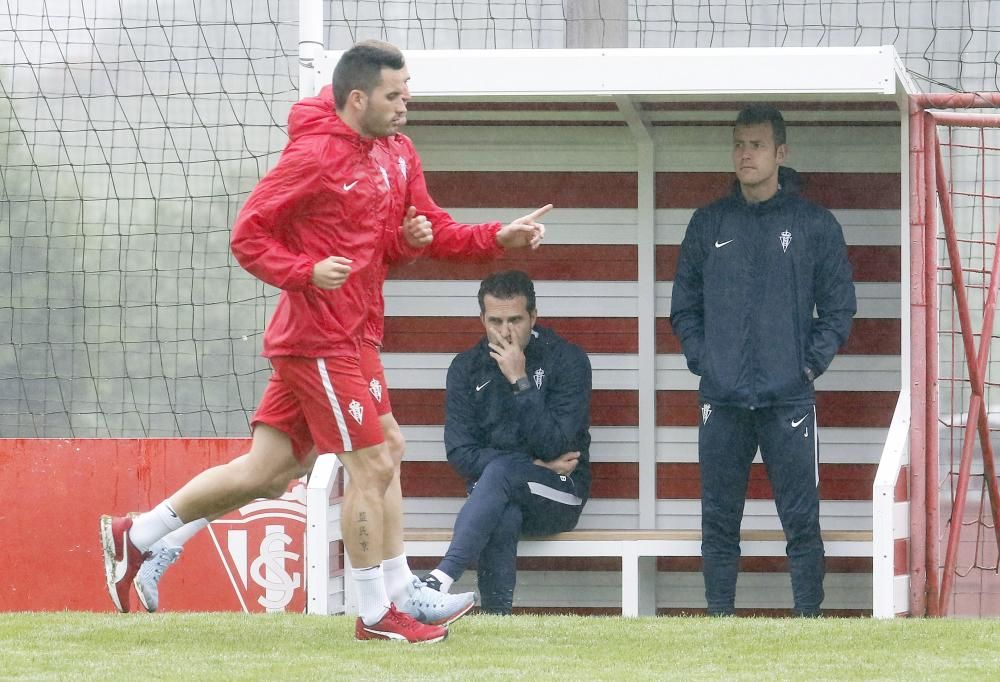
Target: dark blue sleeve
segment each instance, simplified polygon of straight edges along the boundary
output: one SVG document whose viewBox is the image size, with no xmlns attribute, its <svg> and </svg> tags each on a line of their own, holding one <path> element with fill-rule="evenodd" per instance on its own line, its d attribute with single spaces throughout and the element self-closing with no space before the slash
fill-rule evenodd
<svg viewBox="0 0 1000 682">
<path fill-rule="evenodd" d="M 549 462 L 568 452 L 585 450 L 589 445 L 590 400 L 592 385 L 592 371 L 588 356 L 578 347 L 569 343 L 563 343 L 550 369 L 551 382 L 545 391 L 536 390 L 534 385 L 514 397 L 516 415 L 524 447 L 531 456 Z"/>
<path fill-rule="evenodd" d="M 824 210 L 822 232 L 825 238 L 820 242 L 824 247 L 817 255 L 816 269 L 814 274 L 816 311 L 817 316 L 814 320 L 806 354 L 806 362 L 817 377 L 828 368 L 837 351 L 847 340 L 857 308 L 856 294 L 842 228 L 830 212 Z"/>
<path fill-rule="evenodd" d="M 704 340 L 703 267 L 705 258 L 702 234 L 704 230 L 705 214 L 703 210 L 698 210 L 691 218 L 681 245 L 676 272 L 672 288 L 670 317 L 673 332 L 679 339 L 690 371 L 697 375 L 701 375 L 700 363 Z"/>
<path fill-rule="evenodd" d="M 481 431 L 470 396 L 472 391 L 467 363 L 464 356 L 460 355 L 454 359 L 447 373 L 444 439 L 448 461 L 459 474 L 469 481 L 478 480 L 487 464 L 495 458 L 502 455 L 520 455 L 530 461 L 528 454 L 516 453 L 482 445 L 486 439 Z"/>
</svg>

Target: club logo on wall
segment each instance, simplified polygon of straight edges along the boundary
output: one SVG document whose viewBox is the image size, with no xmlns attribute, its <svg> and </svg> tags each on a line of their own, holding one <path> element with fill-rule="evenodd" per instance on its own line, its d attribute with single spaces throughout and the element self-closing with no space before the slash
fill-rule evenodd
<svg viewBox="0 0 1000 682">
<path fill-rule="evenodd" d="M 235 513 L 241 518 L 232 518 L 232 514 L 212 522 L 209 526 L 210 535 L 222 561 L 232 586 L 244 612 L 301 612 L 305 610 L 306 596 L 304 581 L 304 537 L 306 520 L 305 485 L 297 479 L 283 496 L 274 500 L 257 500 L 240 508 Z"/>
</svg>

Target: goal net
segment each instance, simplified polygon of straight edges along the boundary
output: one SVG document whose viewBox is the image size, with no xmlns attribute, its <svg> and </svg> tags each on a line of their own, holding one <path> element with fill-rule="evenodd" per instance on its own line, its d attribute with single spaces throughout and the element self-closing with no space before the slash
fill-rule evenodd
<svg viewBox="0 0 1000 682">
<path fill-rule="evenodd" d="M 938 535 L 929 567 L 930 597 L 937 597 L 937 584 L 940 580 L 940 602 L 929 606 L 941 615 L 958 612 L 968 615 L 990 615 L 989 607 L 975 603 L 982 593 L 996 592 L 1000 506 L 996 468 L 997 452 L 1000 447 L 1000 411 L 995 407 L 1000 389 L 1000 338 L 995 315 L 1000 266 L 1000 255 L 997 251 L 1000 227 L 1000 116 L 937 114 L 936 135 L 937 197 L 941 212 L 935 236 L 937 264 L 927 275 L 936 286 L 936 339 L 928 337 L 932 365 L 928 385 L 937 386 L 937 458 L 929 458 L 927 477 L 937 482 L 938 494 L 928 502 L 927 517 L 931 532 Z"/>
<path fill-rule="evenodd" d="M 132 0 L 9 0 L 0 22 L 0 434 L 7 437 L 245 436 L 248 417 L 269 374 L 259 356 L 260 336 L 276 293 L 240 270 L 228 253 L 229 228 L 244 199 L 284 146 L 287 109 L 297 99 L 298 3 L 274 1 L 163 3 Z M 995 3 L 901 1 L 711 0 L 339 0 L 325 5 L 325 47 L 344 47 L 361 38 L 383 37 L 409 49 L 474 48 L 833 46 L 894 44 L 917 82 L 927 89 L 996 90 L 1000 11 Z"/>
</svg>

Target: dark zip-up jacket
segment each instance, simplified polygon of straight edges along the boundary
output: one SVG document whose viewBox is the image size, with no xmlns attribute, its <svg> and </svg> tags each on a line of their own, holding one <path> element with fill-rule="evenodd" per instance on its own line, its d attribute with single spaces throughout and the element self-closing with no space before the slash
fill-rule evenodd
<svg viewBox="0 0 1000 682">
<path fill-rule="evenodd" d="M 827 369 L 839 347 L 846 341 L 857 306 L 854 286 L 842 228 L 830 212 L 799 195 L 800 178 L 794 169 L 779 168 L 779 192 L 767 201 L 751 205 L 745 199 L 737 182 L 730 195 L 694 212 L 683 240 L 672 292 L 671 321 L 691 371 L 700 377 L 700 398 L 703 402 L 749 408 L 810 403 L 816 398 L 806 368 L 817 378 Z"/>
<path fill-rule="evenodd" d="M 563 339 L 550 330 L 536 325 L 525 351 L 526 371 L 531 387 L 517 395 L 489 352 L 485 337 L 472 348 L 456 356 L 448 370 L 444 440 L 449 462 L 470 484 L 478 479 L 488 463 L 496 457 L 508 456 L 551 461 L 570 451 L 581 452 L 579 463 L 572 475 L 577 495 L 587 499 L 590 487 L 589 446 L 590 401 L 592 374 L 589 358 L 579 347 Z"/>
</svg>

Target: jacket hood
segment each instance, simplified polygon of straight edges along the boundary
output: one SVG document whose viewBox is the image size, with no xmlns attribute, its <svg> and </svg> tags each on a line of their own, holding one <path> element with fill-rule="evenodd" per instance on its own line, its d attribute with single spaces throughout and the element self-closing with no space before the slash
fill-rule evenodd
<svg viewBox="0 0 1000 682">
<path fill-rule="evenodd" d="M 317 96 L 303 99 L 292 106 L 289 116 L 288 124 L 289 136 L 291 142 L 307 136 L 320 135 L 336 135 L 353 141 L 358 145 L 362 144 L 362 137 L 352 129 L 337 115 L 334 105 L 331 85 L 326 85 Z"/>
<path fill-rule="evenodd" d="M 780 205 L 788 198 L 799 194 L 802 187 L 802 179 L 800 174 L 790 167 L 780 166 L 778 170 L 778 176 L 779 188 L 777 193 L 769 199 L 758 204 L 761 210 L 765 210 L 770 207 Z M 744 197 L 738 180 L 733 183 L 732 198 L 742 205 L 749 205 Z"/>
</svg>

